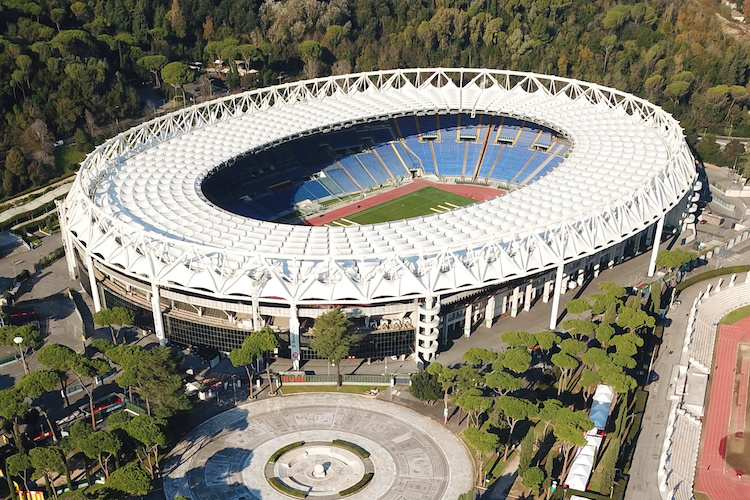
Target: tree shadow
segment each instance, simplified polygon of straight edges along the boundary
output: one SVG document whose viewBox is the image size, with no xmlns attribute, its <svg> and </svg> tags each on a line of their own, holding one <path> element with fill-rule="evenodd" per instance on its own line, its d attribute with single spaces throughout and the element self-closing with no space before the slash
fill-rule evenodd
<svg viewBox="0 0 750 500">
<path fill-rule="evenodd" d="M 7 374 L 0 374 L 0 390 L 6 389 L 12 387 L 15 383 L 15 379 L 11 376 Z"/>
<path fill-rule="evenodd" d="M 175 468 L 186 461 L 185 457 L 175 463 L 172 457 L 164 463 L 162 484 L 165 498 L 176 498 L 179 494 L 189 498 L 232 498 L 240 500 L 261 500 L 261 491 L 257 489 L 252 489 L 236 479 L 241 476 L 242 472 L 252 461 L 254 454 L 252 450 L 234 447 L 227 447 L 214 452 L 203 465 L 191 468 L 182 474 L 175 474 Z"/>
</svg>

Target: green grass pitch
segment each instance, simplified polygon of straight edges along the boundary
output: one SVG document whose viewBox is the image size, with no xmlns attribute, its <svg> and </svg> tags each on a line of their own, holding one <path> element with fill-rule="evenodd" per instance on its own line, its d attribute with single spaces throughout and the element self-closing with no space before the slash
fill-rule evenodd
<svg viewBox="0 0 750 500">
<path fill-rule="evenodd" d="M 476 202 L 476 200 L 455 194 L 433 187 L 426 187 L 398 198 L 348 216 L 338 225 L 345 225 L 349 221 L 361 225 L 378 223 L 427 215 L 451 209 L 451 205 L 456 206 L 465 206 Z"/>
</svg>

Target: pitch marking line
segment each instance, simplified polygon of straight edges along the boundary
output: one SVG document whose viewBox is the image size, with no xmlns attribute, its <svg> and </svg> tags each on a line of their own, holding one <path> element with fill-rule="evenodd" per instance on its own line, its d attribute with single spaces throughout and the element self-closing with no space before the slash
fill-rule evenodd
<svg viewBox="0 0 750 500">
<path fill-rule="evenodd" d="M 458 206 L 454 204 L 449 202 L 445 202 L 445 205 L 451 206 L 449 207 L 456 209 L 454 208 L 459 208 Z"/>
<path fill-rule="evenodd" d="M 347 223 L 349 225 L 358 225 L 358 224 L 352 221 L 345 218 L 341 218 L 340 221 Z"/>
</svg>

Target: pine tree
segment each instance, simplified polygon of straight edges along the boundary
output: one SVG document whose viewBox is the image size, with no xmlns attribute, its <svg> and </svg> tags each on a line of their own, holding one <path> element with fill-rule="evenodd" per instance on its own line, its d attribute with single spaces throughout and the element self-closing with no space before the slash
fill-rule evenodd
<svg viewBox="0 0 750 500">
<path fill-rule="evenodd" d="M 523 476 L 530 467 L 533 459 L 534 447 L 535 442 L 534 435 L 534 427 L 527 432 L 527 433 L 522 440 L 519 446 L 519 459 L 518 472 L 520 476 Z"/>
</svg>

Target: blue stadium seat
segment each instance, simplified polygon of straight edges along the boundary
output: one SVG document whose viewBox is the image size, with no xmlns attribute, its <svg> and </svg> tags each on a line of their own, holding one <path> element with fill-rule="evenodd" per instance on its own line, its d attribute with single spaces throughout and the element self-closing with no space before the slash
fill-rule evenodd
<svg viewBox="0 0 750 500">
<path fill-rule="evenodd" d="M 466 155 L 464 172 L 465 171 L 465 176 L 472 177 L 477 167 L 479 161 L 479 157 L 482 150 L 482 143 L 471 143 L 467 143 L 468 149 Z"/>
<path fill-rule="evenodd" d="M 396 153 L 391 144 L 383 144 L 375 148 L 376 152 L 391 173 L 396 177 L 408 174 L 409 173 L 399 157 Z M 411 165 L 410 160 L 404 159 L 408 164 Z"/>
<path fill-rule="evenodd" d="M 517 119 L 505 117 L 502 120 L 497 137 L 497 142 L 507 143 L 508 142 L 514 142 L 517 135 L 521 127 L 521 122 Z M 495 138 L 490 139 L 495 141 Z"/>
<path fill-rule="evenodd" d="M 439 137 L 437 122 L 434 114 L 428 116 L 418 116 L 417 119 L 420 135 L 423 140 L 432 139 L 438 139 Z"/>
<path fill-rule="evenodd" d="M 310 193 L 312 199 L 316 199 L 318 200 L 323 199 L 333 194 L 329 192 L 324 185 L 320 183 L 317 179 L 305 181 L 302 186 L 306 191 Z"/>
<path fill-rule="evenodd" d="M 525 148 L 509 147 L 504 148 L 492 173 L 491 178 L 508 182 L 516 176 L 533 155 L 535 152 Z"/>
<path fill-rule="evenodd" d="M 438 118 L 441 130 L 441 140 L 445 141 L 450 140 L 456 140 L 457 135 L 458 123 L 458 115 L 439 115 Z M 450 134 L 445 134 L 447 132 Z"/>
<path fill-rule="evenodd" d="M 465 142 L 458 142 L 452 141 L 450 142 L 442 142 L 434 144 L 435 156 L 436 161 L 440 175 L 455 176 L 461 176 L 464 158 Z M 433 159 L 430 158 L 430 165 Z"/>
<path fill-rule="evenodd" d="M 342 187 L 333 180 L 327 177 L 327 173 L 325 172 L 326 177 L 321 176 L 318 180 L 326 189 L 328 191 L 333 195 L 336 196 L 344 193 Z"/>
<path fill-rule="evenodd" d="M 462 140 L 470 140 L 474 141 L 477 140 L 479 130 L 479 126 L 481 118 L 480 115 L 476 115 L 473 119 L 469 114 L 462 114 L 460 117 L 460 125 L 459 138 Z"/>
<path fill-rule="evenodd" d="M 339 159 L 339 163 L 362 189 L 365 189 L 376 186 L 375 180 L 368 174 L 354 156 L 350 156 Z"/>
<path fill-rule="evenodd" d="M 356 155 L 356 157 L 369 174 L 372 176 L 377 183 L 384 183 L 390 180 L 391 178 L 385 170 L 375 154 L 371 152 L 368 152 Z"/>
<path fill-rule="evenodd" d="M 400 117 L 396 119 L 396 122 L 402 138 L 407 139 L 411 137 L 418 138 L 418 133 L 415 120 L 413 116 L 407 117 Z"/>
<path fill-rule="evenodd" d="M 521 132 L 514 146 L 514 147 L 519 148 L 529 148 L 534 142 L 536 138 L 539 133 L 539 129 L 528 125 L 525 125 L 521 130 Z"/>
<path fill-rule="evenodd" d="M 406 147 L 420 159 L 422 166 L 427 173 L 436 173 L 429 142 L 420 142 L 415 135 L 405 140 Z M 420 162 L 416 162 L 418 167 Z M 407 156 L 412 157 L 412 154 Z"/>
<path fill-rule="evenodd" d="M 538 179 L 547 173 L 560 164 L 563 160 L 563 158 L 557 156 L 553 156 L 544 168 L 539 172 L 531 179 L 528 180 L 528 183 Z"/>
<path fill-rule="evenodd" d="M 539 137 L 534 144 L 540 146 L 548 148 L 553 144 L 551 132 L 547 129 L 544 129 L 542 133 Z"/>
<path fill-rule="evenodd" d="M 479 171 L 478 178 L 485 179 L 489 175 L 490 171 L 502 149 L 504 145 L 494 144 L 489 144 L 487 145 L 480 169 Z"/>
<path fill-rule="evenodd" d="M 326 170 L 326 175 L 338 185 L 344 193 L 352 193 L 360 191 L 356 184 L 349 178 L 342 168 L 338 167 L 331 167 Z"/>
</svg>

